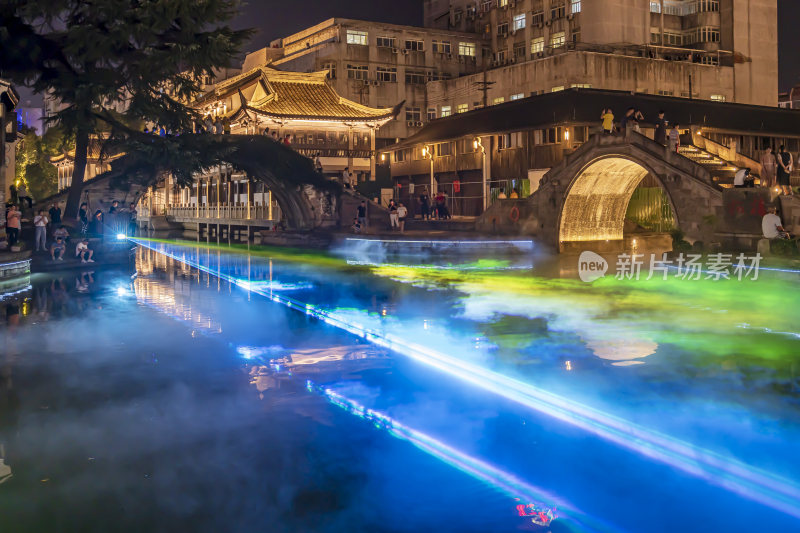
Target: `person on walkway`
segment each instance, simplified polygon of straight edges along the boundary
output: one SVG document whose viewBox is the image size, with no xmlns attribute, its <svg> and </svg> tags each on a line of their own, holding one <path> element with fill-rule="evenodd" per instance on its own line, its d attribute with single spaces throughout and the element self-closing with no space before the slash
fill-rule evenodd
<svg viewBox="0 0 800 533">
<path fill-rule="evenodd" d="M 283 139 L 283 144 L 288 147 L 291 146 L 292 142 L 292 138 L 291 134 L 287 134 Z"/>
<path fill-rule="evenodd" d="M 51 223 L 55 226 L 60 225 L 62 220 L 62 211 L 58 203 L 53 203 L 49 211 L 49 219 Z"/>
<path fill-rule="evenodd" d="M 633 126 L 633 122 L 635 119 L 635 114 L 636 110 L 632 107 L 629 107 L 620 122 L 620 128 L 623 134 L 625 134 L 628 128 Z"/>
<path fill-rule="evenodd" d="M 87 233 L 89 225 L 88 214 L 88 204 L 83 202 L 80 206 L 79 212 L 80 232 L 84 237 Z"/>
<path fill-rule="evenodd" d="M 640 124 L 645 119 L 643 114 L 639 108 L 635 109 L 632 121 L 633 125 L 633 130 L 638 133 L 641 133 Z"/>
<path fill-rule="evenodd" d="M 320 154 L 321 153 L 317 152 L 314 161 L 315 169 L 319 174 L 323 173 L 323 166 L 321 160 Z"/>
<path fill-rule="evenodd" d="M 401 203 L 399 203 L 397 209 L 397 214 L 398 216 L 400 233 L 404 233 L 405 220 L 408 214 L 407 208 Z"/>
<path fill-rule="evenodd" d="M 360 205 L 358 206 L 357 211 L 357 221 L 359 222 L 360 226 L 365 227 L 367 224 L 367 206 L 365 201 L 362 201 Z"/>
<path fill-rule="evenodd" d="M 128 212 L 129 218 L 127 236 L 132 237 L 136 235 L 136 231 L 138 227 L 137 220 L 137 212 L 134 203 L 130 203 Z"/>
<path fill-rule="evenodd" d="M 34 217 L 35 237 L 35 251 L 47 251 L 46 242 L 48 219 L 43 210 L 39 210 L 38 214 Z"/>
<path fill-rule="evenodd" d="M 431 216 L 429 199 L 427 195 L 423 194 L 419 196 L 420 211 L 421 219 L 424 220 L 430 220 Z"/>
<path fill-rule="evenodd" d="M 80 240 L 76 246 L 76 257 L 80 257 L 82 263 L 92 263 L 95 261 L 92 259 L 94 251 L 89 248 L 89 240 L 85 238 Z"/>
<path fill-rule="evenodd" d="M 762 170 L 760 182 L 763 187 L 772 188 L 776 183 L 777 162 L 772 146 L 768 146 L 761 155 L 760 162 L 762 166 Z"/>
<path fill-rule="evenodd" d="M 444 192 L 440 191 L 436 197 L 436 209 L 438 218 L 444 220 L 451 218 L 446 203 L 447 198 Z"/>
<path fill-rule="evenodd" d="M 60 238 L 66 243 L 69 239 L 70 236 L 68 231 L 64 225 L 60 225 L 53 233 L 54 238 Z"/>
<path fill-rule="evenodd" d="M 390 200 L 388 208 L 389 212 L 390 225 L 390 229 L 394 229 L 395 227 L 399 227 L 399 220 L 397 208 L 397 205 L 393 199 Z"/>
<path fill-rule="evenodd" d="M 613 134 L 614 124 L 614 115 L 611 109 L 609 108 L 603 110 L 601 114 L 602 126 L 604 134 Z"/>
<path fill-rule="evenodd" d="M 500 199 L 507 199 L 507 196 L 504 189 L 502 188 L 501 188 L 498 194 L 497 198 Z"/>
<path fill-rule="evenodd" d="M 516 189 L 512 189 L 512 191 L 509 197 L 509 198 L 514 199 L 518 199 L 519 197 L 519 195 Z"/>
<path fill-rule="evenodd" d="M 791 195 L 793 194 L 790 183 L 790 178 L 793 167 L 793 159 L 791 154 L 785 150 L 785 146 L 781 145 L 777 158 L 778 167 L 777 168 L 777 185 L 781 188 L 784 195 Z"/>
<path fill-rule="evenodd" d="M 351 227 L 354 233 L 361 233 L 362 227 L 362 225 L 358 218 L 355 218 Z"/>
<path fill-rule="evenodd" d="M 22 215 L 15 204 L 11 204 L 6 215 L 6 232 L 7 234 L 9 247 L 15 246 L 19 241 L 21 226 L 21 219 Z"/>
<path fill-rule="evenodd" d="M 654 140 L 662 145 L 666 146 L 667 142 L 667 126 L 668 124 L 664 117 L 665 117 L 665 113 L 662 109 L 661 111 L 659 111 L 657 120 L 655 122 L 656 127 L 655 129 Z"/>
<path fill-rule="evenodd" d="M 26 185 L 24 181 L 21 181 L 17 189 L 17 194 L 20 204 L 21 209 L 25 201 L 29 202 L 28 203 L 28 208 L 32 208 L 33 200 L 31 196 L 28 193 Z"/>
<path fill-rule="evenodd" d="M 679 124 L 675 123 L 669 133 L 669 151 L 673 152 L 677 152 L 680 146 L 680 137 Z"/>
<path fill-rule="evenodd" d="M 271 133 L 271 137 L 273 141 L 279 142 L 280 141 L 279 134 L 277 130 L 273 130 Z"/>
<path fill-rule="evenodd" d="M 738 170 L 735 175 L 734 180 L 734 188 L 750 188 L 754 187 L 754 179 L 750 175 L 751 170 L 745 167 Z"/>
<path fill-rule="evenodd" d="M 104 216 L 101 210 L 96 210 L 89 225 L 88 229 L 91 234 L 102 237 L 104 232 Z"/>
<path fill-rule="evenodd" d="M 57 237 L 54 242 L 51 246 L 50 251 L 52 261 L 63 260 L 63 256 L 65 252 L 66 247 L 63 238 Z"/>
<path fill-rule="evenodd" d="M 109 214 L 112 215 L 116 214 L 119 208 L 119 203 L 117 200 L 113 200 L 111 205 L 109 209 Z"/>
<path fill-rule="evenodd" d="M 767 213 L 762 218 L 762 231 L 764 238 L 771 240 L 782 239 L 790 239 L 791 237 L 789 233 L 783 228 L 781 218 L 776 213 L 776 206 L 770 206 L 767 209 Z"/>
<path fill-rule="evenodd" d="M 349 167 L 345 167 L 342 173 L 341 179 L 343 187 L 347 188 L 351 188 L 350 183 L 351 176 L 349 171 Z"/>
</svg>

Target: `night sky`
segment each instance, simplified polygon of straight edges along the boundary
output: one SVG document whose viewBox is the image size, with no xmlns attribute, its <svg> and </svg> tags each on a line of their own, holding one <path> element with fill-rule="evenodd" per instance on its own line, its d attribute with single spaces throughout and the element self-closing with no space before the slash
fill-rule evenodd
<svg viewBox="0 0 800 533">
<path fill-rule="evenodd" d="M 422 26 L 422 0 L 285 0 L 280 2 L 275 0 L 252 0 L 243 6 L 241 15 L 234 20 L 233 25 L 240 28 L 250 27 L 258 29 L 246 51 L 251 51 L 268 45 L 271 40 L 283 37 L 333 17 L 363 19 L 409 25 Z M 800 82 L 800 32 L 797 27 L 800 22 L 800 0 L 778 0 L 779 12 L 779 35 L 780 89 L 784 90 Z M 26 91 L 22 91 L 23 105 L 41 105 L 40 99 L 35 99 Z"/>
</svg>

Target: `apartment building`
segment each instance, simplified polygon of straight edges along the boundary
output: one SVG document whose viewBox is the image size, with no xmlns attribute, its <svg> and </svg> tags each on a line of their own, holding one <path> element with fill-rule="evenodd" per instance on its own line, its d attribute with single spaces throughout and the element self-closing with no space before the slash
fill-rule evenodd
<svg viewBox="0 0 800 533">
<path fill-rule="evenodd" d="M 300 72 L 327 71 L 330 85 L 342 96 L 369 107 L 390 108 L 405 100 L 402 115 L 379 130 L 378 148 L 415 133 L 426 123 L 438 116 L 438 110 L 427 104 L 426 83 L 455 79 L 482 71 L 484 67 L 484 43 L 478 35 L 456 31 L 414 27 L 347 19 L 333 18 L 284 38 L 271 42 L 271 48 L 257 52 L 275 69 Z M 245 69 L 257 64 L 246 64 Z"/>
<path fill-rule="evenodd" d="M 440 116 L 568 88 L 598 88 L 660 95 L 773 106 L 777 105 L 777 0 L 493 0 L 449 2 L 425 0 L 425 22 L 438 28 L 453 26 L 466 30 L 473 24 L 490 51 L 489 72 L 428 84 L 428 100 Z"/>
</svg>

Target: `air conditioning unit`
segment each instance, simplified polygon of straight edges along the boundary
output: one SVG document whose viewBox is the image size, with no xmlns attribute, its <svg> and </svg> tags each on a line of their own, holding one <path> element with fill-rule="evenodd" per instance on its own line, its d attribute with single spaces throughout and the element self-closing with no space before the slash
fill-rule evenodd
<svg viewBox="0 0 800 533">
<path fill-rule="evenodd" d="M 408 55 L 409 51 L 408 49 L 402 49 L 402 52 L 404 55 Z"/>
<path fill-rule="evenodd" d="M 545 23 L 546 26 L 550 26 L 552 24 L 552 20 L 547 20 Z"/>
<path fill-rule="evenodd" d="M 507 38 L 508 36 L 508 32 L 500 32 L 498 35 L 503 38 Z"/>
<path fill-rule="evenodd" d="M 446 55 L 447 59 L 451 59 L 453 58 L 453 54 L 451 53 L 447 53 Z"/>
<path fill-rule="evenodd" d="M 575 14 L 571 13 L 567 15 L 567 19 L 569 20 L 573 20 L 574 19 L 574 15 Z"/>
<path fill-rule="evenodd" d="M 397 48 L 393 48 L 391 49 L 392 53 L 397 54 L 399 51 L 399 49 Z"/>
<path fill-rule="evenodd" d="M 414 127 L 416 123 L 413 121 L 407 121 L 407 127 Z"/>
<path fill-rule="evenodd" d="M 509 64 L 513 64 L 517 61 L 516 60 L 515 58 L 511 58 L 508 60 Z"/>
<path fill-rule="evenodd" d="M 417 127 L 420 127 L 424 124 L 420 121 L 419 121 L 415 123 L 416 128 Z"/>
<path fill-rule="evenodd" d="M 516 35 L 517 31 L 516 29 L 512 30 L 511 30 L 510 34 L 513 36 Z"/>
<path fill-rule="evenodd" d="M 545 25 L 541 22 L 537 24 L 537 27 L 540 29 L 542 29 L 544 26 Z"/>
</svg>

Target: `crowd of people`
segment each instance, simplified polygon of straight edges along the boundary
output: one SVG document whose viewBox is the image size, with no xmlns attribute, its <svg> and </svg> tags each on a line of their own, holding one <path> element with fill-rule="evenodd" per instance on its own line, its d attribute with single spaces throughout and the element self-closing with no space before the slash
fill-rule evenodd
<svg viewBox="0 0 800 533">
<path fill-rule="evenodd" d="M 34 233 L 33 247 L 34 253 L 48 253 L 53 261 L 64 260 L 68 245 L 71 245 L 72 237 L 66 225 L 62 223 L 62 210 L 60 202 L 52 203 L 48 210 L 38 209 L 32 220 L 24 218 L 22 212 L 15 203 L 9 203 L 6 207 L 6 224 L 7 246 L 12 249 L 19 245 L 24 222 L 32 222 Z M 84 263 L 93 263 L 94 250 L 90 248 L 90 237 L 102 239 L 106 233 L 135 235 L 137 228 L 137 213 L 135 203 L 130 203 L 128 209 L 121 208 L 119 201 L 114 200 L 105 214 L 100 208 L 91 213 L 87 202 L 82 203 L 79 208 L 77 235 L 75 240 L 74 257 Z M 48 236 L 50 243 L 48 247 Z"/>
</svg>

